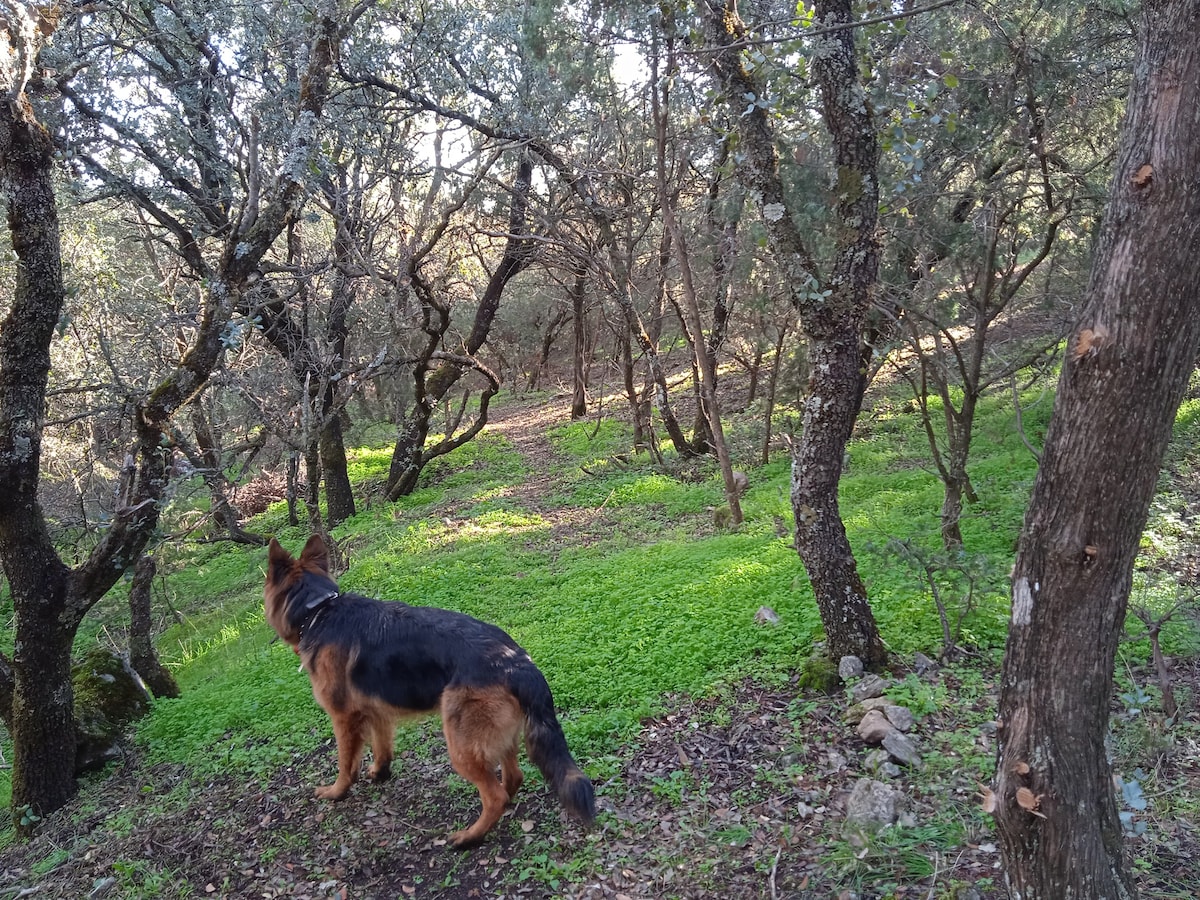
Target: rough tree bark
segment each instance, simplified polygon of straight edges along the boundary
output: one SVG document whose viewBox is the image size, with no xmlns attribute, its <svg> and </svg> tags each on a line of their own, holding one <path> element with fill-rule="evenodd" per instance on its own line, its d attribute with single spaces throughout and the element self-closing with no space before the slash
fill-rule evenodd
<svg viewBox="0 0 1200 900">
<path fill-rule="evenodd" d="M 571 417 L 573 421 L 587 417 L 587 370 L 586 363 L 588 350 L 586 305 L 585 301 L 588 278 L 588 269 L 580 267 L 574 272 L 575 276 L 568 292 L 571 303 L 572 333 L 572 394 Z"/>
<path fill-rule="evenodd" d="M 1114 179 L 1089 284 L 1068 351 L 1014 569 L 1012 610 L 1000 701 L 1001 730 L 994 792 L 988 796 L 998 826 L 1010 892 L 1026 900 L 1078 900 L 1135 898 L 1136 890 L 1122 847 L 1122 830 L 1105 750 L 1116 648 L 1125 618 L 1135 556 L 1178 405 L 1195 364 L 1200 334 L 1197 252 L 1200 248 L 1200 65 L 1200 8 L 1194 0 L 1148 0 Z"/>
<path fill-rule="evenodd" d="M 5 83 L 12 99 L 0 104 L 0 181 L 7 204 L 9 232 L 18 261 L 12 306 L 0 327 L 0 501 L 0 557 L 12 594 L 15 614 L 12 671 L 11 729 L 14 741 L 12 812 L 19 831 L 26 832 L 39 815 L 63 805 L 74 794 L 75 747 L 70 684 L 70 650 L 77 623 L 68 608 L 71 572 L 58 556 L 37 499 L 44 405 L 50 366 L 49 347 L 65 301 L 57 209 L 53 181 L 53 142 L 37 119 L 20 83 Z M 31 43 L 19 49 L 30 56 L 36 51 Z"/>
<path fill-rule="evenodd" d="M 355 244 L 361 227 L 361 193 L 352 197 L 348 173 L 344 165 L 338 165 L 336 185 L 327 185 L 326 194 L 332 208 L 336 229 L 333 245 L 335 268 L 329 306 L 329 317 L 326 327 L 326 339 L 331 355 L 331 367 L 339 374 L 344 374 L 346 345 L 349 332 L 348 315 L 357 299 L 357 281 L 350 273 L 357 269 Z M 348 463 L 342 429 L 344 409 L 336 404 L 335 387 L 332 378 L 326 381 L 320 404 L 323 421 L 318 447 L 326 496 L 326 516 L 331 527 L 355 515 L 356 508 L 348 471 Z"/>
<path fill-rule="evenodd" d="M 707 41 L 714 51 L 711 62 L 739 128 L 743 157 L 736 174 L 759 200 L 772 253 L 787 283 L 810 348 L 811 376 L 803 414 L 803 433 L 793 445 L 791 500 L 796 526 L 795 543 L 813 588 L 831 656 L 856 655 L 871 667 L 884 663 L 886 654 L 840 515 L 837 494 L 843 457 L 866 386 L 862 333 L 879 267 L 877 166 L 879 153 L 870 106 L 859 78 L 859 62 L 851 27 L 816 37 L 812 65 L 820 89 L 822 114 L 832 139 L 836 166 L 837 230 L 833 268 L 824 282 L 789 210 L 781 176 L 773 126 L 759 101 L 765 88 L 744 65 L 738 44 L 748 36 L 734 0 L 701 0 Z M 822 28 L 852 23 L 851 0 L 816 0 L 815 23 Z"/>
</svg>

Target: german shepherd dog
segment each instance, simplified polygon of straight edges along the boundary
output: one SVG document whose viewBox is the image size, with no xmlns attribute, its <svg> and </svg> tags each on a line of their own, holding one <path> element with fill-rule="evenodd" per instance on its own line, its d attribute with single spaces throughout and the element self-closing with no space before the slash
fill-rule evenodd
<svg viewBox="0 0 1200 900">
<path fill-rule="evenodd" d="M 451 847 L 466 848 L 478 844 L 498 821 L 524 781 L 517 756 L 522 729 L 529 758 L 545 776 L 563 806 L 586 825 L 595 815 L 593 785 L 570 755 L 546 679 L 523 649 L 502 629 L 454 611 L 377 600 L 340 591 L 329 573 L 329 553 L 320 536 L 313 535 L 295 559 L 273 538 L 270 543 L 264 596 L 266 620 L 298 654 L 309 676 L 315 699 L 331 718 L 338 750 L 338 775 L 335 783 L 316 788 L 316 796 L 333 801 L 344 798 L 358 774 L 365 743 L 369 742 L 374 758 L 367 775 L 377 783 L 390 777 L 395 726 L 401 718 L 439 711 L 453 769 L 478 787 L 483 811 L 473 825 L 449 836 Z"/>
</svg>

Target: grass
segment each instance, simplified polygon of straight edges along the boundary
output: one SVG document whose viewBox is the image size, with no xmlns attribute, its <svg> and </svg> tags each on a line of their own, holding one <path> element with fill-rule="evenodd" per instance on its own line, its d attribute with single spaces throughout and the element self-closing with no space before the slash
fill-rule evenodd
<svg viewBox="0 0 1200 900">
<path fill-rule="evenodd" d="M 787 682 L 821 639 L 820 619 L 790 537 L 789 466 L 785 457 L 757 467 L 741 461 L 752 485 L 742 502 L 747 521 L 733 533 L 714 528 L 708 508 L 724 501 L 714 465 L 668 458 L 662 469 L 641 458 L 627 459 L 629 428 L 609 419 L 555 427 L 548 434 L 562 461 L 542 510 L 522 507 L 513 493 L 531 474 L 505 438 L 489 433 L 429 465 L 415 493 L 393 504 L 375 502 L 334 531 L 351 562 L 341 585 L 370 595 L 460 610 L 504 627 L 529 651 L 551 682 L 570 744 L 597 780 L 614 776 L 623 747 L 671 696 L 715 697 L 748 675 L 766 684 Z M 182 616 L 159 637 L 159 650 L 184 690 L 181 699 L 156 702 L 136 734 L 148 764 L 173 762 L 196 780 L 231 771 L 255 785 L 332 734 L 288 648 L 276 641 L 262 618 L 261 589 L 265 551 L 209 544 L 163 551 L 168 601 Z M 843 517 L 887 645 L 896 653 L 938 652 L 942 630 L 925 582 L 887 546 L 897 538 L 932 552 L 938 548 L 941 486 L 929 466 L 919 423 L 902 402 L 886 397 L 864 417 L 851 443 L 840 495 Z M 993 659 L 1003 646 L 1008 606 L 1006 579 L 1036 463 L 1019 436 L 1006 399 L 981 403 L 971 474 L 981 502 L 968 508 L 961 528 L 979 581 L 960 641 Z M 945 820 L 891 832 L 862 847 L 843 840 L 827 856 L 846 886 L 898 884 L 927 877 L 930 859 L 953 848 L 974 825 L 951 813 Z M 1189 538 L 1180 500 L 1165 493 L 1158 501 L 1144 545 L 1164 557 Z M 522 859 L 517 879 L 557 887 L 583 863 L 534 846 Z M 137 861 L 118 873 L 122 891 L 169 897 L 178 887 L 172 874 Z M 889 693 L 920 716 L 935 716 L 957 699 L 913 677 Z M 363 489 L 385 479 L 391 451 L 360 447 L 351 453 L 351 478 Z M 287 526 L 282 503 L 249 524 L 298 550 L 307 532 Z M 652 783 L 653 796 L 676 803 L 704 787 L 678 770 Z M 947 764 L 980 772 L 991 764 L 968 739 L 942 747 Z M 581 539 L 564 538 L 544 511 L 546 506 L 576 510 L 583 523 Z M 960 570 L 946 565 L 937 574 L 947 604 L 957 609 L 967 590 Z M 97 609 L 97 626 L 80 635 L 87 642 L 125 615 L 120 592 Z M 1195 629 L 1181 622 L 1163 633 L 1170 652 L 1196 648 Z M 735 822 L 714 831 L 716 843 L 737 849 L 750 841 L 750 829 Z M 1181 409 L 1177 440 L 1190 443 L 1200 428 L 1200 403 Z M 1141 576 L 1143 596 L 1164 604 L 1177 586 Z M 416 729 L 398 738 L 400 750 L 427 747 L 431 731 Z M 1028 431 L 1044 431 L 1049 402 L 1024 411 Z M 775 610 L 779 624 L 760 625 L 755 614 L 763 605 Z M 1133 640 L 1123 650 L 1144 660 L 1149 645 Z M 977 697 L 986 687 L 969 682 L 960 688 Z M 718 704 L 713 722 L 730 715 Z M 728 423 L 735 441 L 739 422 Z"/>
<path fill-rule="evenodd" d="M 334 534 L 351 549 L 352 565 L 342 584 L 367 594 L 456 609 L 500 624 L 531 652 L 554 686 L 570 738 L 588 754 L 609 754 L 669 692 L 702 694 L 725 680 L 784 673 L 808 654 L 821 629 L 806 580 L 788 539 L 775 533 L 779 522 L 790 522 L 786 460 L 749 470 L 752 488 L 743 502 L 747 522 L 738 533 L 701 533 L 707 507 L 722 502 L 715 467 L 692 469 L 702 480 L 679 481 L 642 460 L 618 466 L 613 459 L 628 449 L 629 427 L 611 418 L 595 423 L 573 423 L 550 429 L 551 444 L 570 462 L 551 501 L 586 510 L 605 509 L 639 533 L 633 540 L 618 529 L 591 546 L 559 548 L 542 518 L 503 499 L 527 474 L 525 464 L 502 437 L 489 433 L 428 465 L 417 492 L 395 504 L 374 504 L 341 526 Z M 158 639 L 163 658 L 176 672 L 185 696 L 156 706 L 138 733 L 153 758 L 182 760 L 202 773 L 235 765 L 259 774 L 327 730 L 294 666 L 294 657 L 271 639 L 260 613 L 263 552 L 209 545 L 174 552 L 163 559 L 171 605 L 187 614 Z M 900 405 L 884 402 L 866 418 L 849 450 L 850 463 L 841 491 L 844 518 L 853 543 L 861 545 L 891 534 L 934 538 L 941 486 L 924 466 L 914 420 Z M 984 544 L 981 553 L 1007 556 L 1020 521 L 1016 506 L 1032 475 L 1032 462 L 1017 439 L 1003 402 L 981 408 L 981 434 L 1001 439 L 977 444 L 976 465 L 985 501 L 963 523 L 968 542 Z M 862 561 L 884 636 L 897 651 L 935 648 L 940 634 L 932 608 L 911 576 L 888 560 Z M 1002 639 L 1007 600 L 996 591 L 973 616 L 967 636 L 994 648 Z M 386 478 L 390 449 L 359 448 L 351 452 L 350 475 L 361 486 Z M 306 534 L 286 527 L 282 503 L 249 524 L 297 547 Z M 781 617 L 773 629 L 755 624 L 754 613 L 765 604 Z M 98 611 L 114 618 L 123 614 L 123 599 L 117 596 Z M 463 520 L 449 524 L 432 511 L 454 505 Z"/>
</svg>

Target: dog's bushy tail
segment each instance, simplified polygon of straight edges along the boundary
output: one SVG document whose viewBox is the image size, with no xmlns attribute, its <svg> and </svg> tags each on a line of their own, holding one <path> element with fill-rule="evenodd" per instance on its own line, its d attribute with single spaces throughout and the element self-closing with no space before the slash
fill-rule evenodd
<svg viewBox="0 0 1200 900">
<path fill-rule="evenodd" d="M 564 808 L 586 825 L 590 825 L 596 816 L 593 784 L 577 765 L 570 752 L 560 724 L 555 714 L 551 691 L 542 673 L 531 663 L 515 672 L 512 679 L 512 689 L 526 717 L 526 747 L 531 760 L 543 774 Z"/>
</svg>

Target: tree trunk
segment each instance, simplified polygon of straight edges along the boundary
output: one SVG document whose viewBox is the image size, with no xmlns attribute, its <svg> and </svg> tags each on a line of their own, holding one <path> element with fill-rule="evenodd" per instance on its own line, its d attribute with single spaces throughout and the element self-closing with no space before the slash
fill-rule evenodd
<svg viewBox="0 0 1200 900">
<path fill-rule="evenodd" d="M 63 807 L 75 794 L 76 735 L 71 684 L 71 649 L 77 623 L 65 623 L 50 613 L 66 604 L 66 579 L 45 579 L 40 572 L 28 574 L 39 583 L 41 605 L 32 603 L 14 587 L 14 599 L 23 598 L 15 625 L 13 665 L 15 680 L 12 709 L 14 749 L 12 776 L 12 818 L 20 834 L 29 835 L 37 817 Z M 5 552 L 6 569 L 28 567 L 29 560 L 10 565 Z"/>
<path fill-rule="evenodd" d="M 1200 108 L 1200 9 L 1193 0 L 1152 0 L 1145 4 L 1141 38 L 1108 208 L 1101 231 L 1089 286 L 1068 350 L 1042 458 L 1021 537 L 1013 577 L 1013 599 L 1000 702 L 1000 745 L 993 803 L 1010 891 L 1026 900 L 1077 900 L 1137 896 L 1126 855 L 1105 745 L 1113 687 L 1114 658 L 1125 618 L 1134 561 L 1175 414 L 1195 363 L 1200 331 L 1197 253 L 1200 242 L 1200 118 L 1193 113 Z"/>
<path fill-rule="evenodd" d="M 0 177 L 7 202 L 9 234 L 18 259 L 12 305 L 0 329 L 0 558 L 12 595 L 15 621 L 11 726 L 14 745 L 11 813 L 19 831 L 27 835 L 35 819 L 62 806 L 75 794 L 75 750 L 70 665 L 70 651 L 77 621 L 67 614 L 69 571 L 57 556 L 37 499 L 44 404 L 50 366 L 49 347 L 64 304 L 59 228 L 53 181 L 53 146 L 49 133 L 39 124 L 23 92 L 14 100 L 0 103 Z"/>
<path fill-rule="evenodd" d="M 746 404 L 751 406 L 757 398 L 762 364 L 766 349 L 760 344 L 756 344 L 755 348 L 747 369 L 749 379 Z"/>
<path fill-rule="evenodd" d="M 852 430 L 857 409 L 853 401 L 862 388 L 858 336 L 845 333 L 840 341 L 827 339 L 814 342 L 810 350 L 812 374 L 809 394 L 803 409 L 803 438 L 792 447 L 791 501 L 796 522 L 795 545 L 810 578 L 826 635 L 830 656 L 835 660 L 844 655 L 855 655 L 871 666 L 881 665 L 887 658 L 840 515 L 837 490 L 845 445 Z"/>
<path fill-rule="evenodd" d="M 744 192 L 737 188 L 736 211 L 723 221 L 719 213 L 720 187 L 725 178 L 733 135 L 728 133 L 722 140 L 709 186 L 705 207 L 706 226 L 713 243 L 711 269 L 712 297 L 712 327 L 704 344 L 714 395 L 717 390 L 719 373 L 718 356 L 726 338 L 732 306 L 734 271 L 738 251 L 737 232 L 744 201 Z M 698 408 L 692 443 L 698 454 L 716 448 L 711 429 L 704 411 L 702 392 L 697 378 Z M 752 376 L 750 391 L 753 400 L 754 380 Z"/>
<path fill-rule="evenodd" d="M 157 698 L 171 698 L 180 696 L 179 687 L 172 675 L 161 663 L 155 650 L 152 635 L 152 586 L 156 571 L 156 563 L 153 556 L 145 554 L 136 563 L 129 594 L 130 614 L 130 631 L 129 646 L 130 664 Z"/>
<path fill-rule="evenodd" d="M 561 304 L 555 304 L 552 315 L 548 316 L 540 344 L 539 352 L 535 363 L 530 372 L 526 383 L 529 390 L 538 390 L 542 378 L 548 368 L 555 343 L 564 326 L 571 318 L 571 311 Z"/>
<path fill-rule="evenodd" d="M 209 490 L 211 515 L 233 542 L 264 546 L 268 540 L 260 535 L 245 531 L 240 525 L 240 514 L 230 501 L 228 495 L 229 482 L 225 475 L 222 450 L 202 402 L 202 398 L 198 396 L 193 400 L 191 420 L 196 440 L 196 448 L 191 447 L 182 434 L 176 430 L 173 435 L 175 443 L 202 478 Z"/>
<path fill-rule="evenodd" d="M 327 421 L 320 433 L 318 444 L 321 473 L 325 484 L 326 514 L 329 526 L 333 527 L 356 513 L 354 497 L 348 473 L 348 464 L 341 423 L 341 415 L 330 408 Z M 332 407 L 327 401 L 326 408 Z"/>
<path fill-rule="evenodd" d="M 586 303 L 587 269 L 581 268 L 576 271 L 575 280 L 569 292 L 572 308 L 573 348 L 572 357 L 573 387 L 571 411 L 572 420 L 584 418 L 587 414 L 586 392 L 587 388 L 586 363 L 588 353 Z"/>
<path fill-rule="evenodd" d="M 324 534 L 326 530 L 320 509 L 320 487 L 322 475 L 319 441 L 319 437 L 314 436 L 306 449 L 304 455 L 306 476 L 306 489 L 302 499 L 306 510 L 310 530 L 316 533 Z"/>
<path fill-rule="evenodd" d="M 438 403 L 471 367 L 465 364 L 463 355 L 446 354 L 440 365 L 431 371 L 429 363 L 438 345 L 433 340 L 427 346 L 428 357 L 414 367 L 414 402 L 411 414 L 413 421 L 402 422 L 389 469 L 386 496 L 393 501 L 414 491 L 421 470 L 431 456 L 424 453 L 424 443 L 429 431 L 429 419 Z M 507 237 L 503 254 L 486 287 L 477 309 L 471 330 L 464 343 L 467 357 L 473 358 L 486 341 L 506 286 L 532 259 L 533 247 L 528 234 L 527 216 L 533 171 L 532 156 L 523 150 L 518 157 L 511 195 Z M 448 324 L 443 315 L 442 324 Z"/>
<path fill-rule="evenodd" d="M 963 540 L 960 523 L 963 509 L 963 495 L 962 482 L 952 477 L 944 482 L 944 495 L 940 515 L 940 528 L 943 547 L 948 551 L 960 550 L 963 546 Z"/>
<path fill-rule="evenodd" d="M 792 216 L 780 173 L 774 129 L 764 109 L 746 99 L 758 99 L 765 89 L 744 65 L 738 45 L 748 36 L 734 0 L 708 0 L 705 21 L 707 39 L 715 49 L 711 59 L 742 138 L 742 160 L 737 170 L 750 193 L 759 197 L 768 241 L 777 265 L 786 279 L 811 348 L 811 374 L 802 435 L 793 447 L 791 498 L 796 525 L 796 546 L 812 584 L 832 658 L 855 654 L 869 666 L 882 666 L 887 657 L 839 514 L 837 494 L 843 455 L 865 390 L 862 333 L 879 267 L 878 221 L 878 147 L 869 103 L 859 78 L 859 62 L 851 27 L 825 35 L 811 65 L 821 92 L 823 117 L 832 139 L 836 166 L 838 223 L 833 270 L 824 282 Z M 816 0 L 815 18 L 826 26 L 852 23 L 851 0 Z"/>
<path fill-rule="evenodd" d="M 628 278 L 624 276 L 615 293 L 631 336 L 642 352 L 649 371 L 658 408 L 664 426 L 675 450 L 682 457 L 690 457 L 694 454 L 674 412 L 669 396 L 668 383 L 656 347 L 647 332 L 641 317 L 633 303 L 633 288 Z"/>
<path fill-rule="evenodd" d="M 326 338 L 332 358 L 328 367 L 339 375 L 344 374 L 347 336 L 349 332 L 347 317 L 357 298 L 357 282 L 346 273 L 357 266 L 356 239 L 361 227 L 360 210 L 352 203 L 348 172 L 344 166 L 339 166 L 337 188 L 329 198 L 333 207 L 336 231 L 333 243 L 334 258 L 336 263 L 330 297 L 330 310 L 326 330 Z M 356 514 L 355 502 L 348 473 L 347 460 L 343 437 L 343 417 L 348 418 L 343 404 L 338 404 L 334 385 L 331 380 L 325 386 L 321 406 L 323 424 L 319 440 L 319 448 L 326 495 L 326 517 L 331 527 Z"/>
<path fill-rule="evenodd" d="M 632 341 L 628 331 L 618 326 L 619 331 L 616 336 L 618 348 L 616 356 L 620 368 L 622 385 L 630 410 L 633 432 L 632 437 L 633 451 L 637 453 L 649 450 L 653 439 L 652 434 L 650 416 L 651 409 L 648 401 L 643 404 L 637 385 L 636 371 L 632 351 Z"/>
<path fill-rule="evenodd" d="M 299 525 L 299 518 L 297 512 L 297 503 L 299 495 L 299 454 L 293 451 L 288 457 L 286 464 L 286 498 L 288 514 L 288 522 L 290 526 L 295 527 Z"/>
<path fill-rule="evenodd" d="M 780 323 L 774 348 L 773 362 L 769 376 L 765 400 L 764 419 L 764 433 L 761 451 L 761 463 L 765 466 L 769 461 L 770 445 L 772 440 L 773 420 L 780 371 L 783 361 L 783 348 L 788 332 L 788 326 Z"/>
<path fill-rule="evenodd" d="M 321 116 L 338 35 L 337 23 L 320 13 L 308 67 L 302 79 L 301 106 L 304 112 L 293 127 L 291 148 L 297 164 L 279 175 L 272 201 L 249 228 L 226 243 L 217 271 L 209 268 L 190 234 L 182 253 L 203 270 L 208 282 L 194 340 L 176 368 L 137 403 L 135 423 L 138 443 L 135 471 L 106 530 L 83 563 L 69 571 L 55 552 L 37 496 L 44 411 L 52 342 L 64 303 L 60 239 L 53 182 L 53 143 L 37 119 L 20 83 L 10 83 L 15 66 L 0 70 L 0 87 L 7 99 L 0 106 L 0 180 L 7 203 L 9 234 L 18 259 L 12 303 L 0 329 L 0 559 L 9 582 L 14 607 L 12 816 L 17 829 L 27 835 L 35 819 L 60 808 L 75 793 L 75 749 L 70 650 L 81 619 L 142 552 L 156 523 L 167 477 L 161 443 L 173 416 L 204 384 L 223 353 L 222 332 L 240 291 L 288 220 L 297 215 L 307 187 L 293 171 L 305 172 L 317 146 L 315 130 Z M 37 48 L 23 43 L 19 50 L 32 60 Z M 37 31 L 32 27 L 20 33 L 25 40 Z"/>
</svg>

